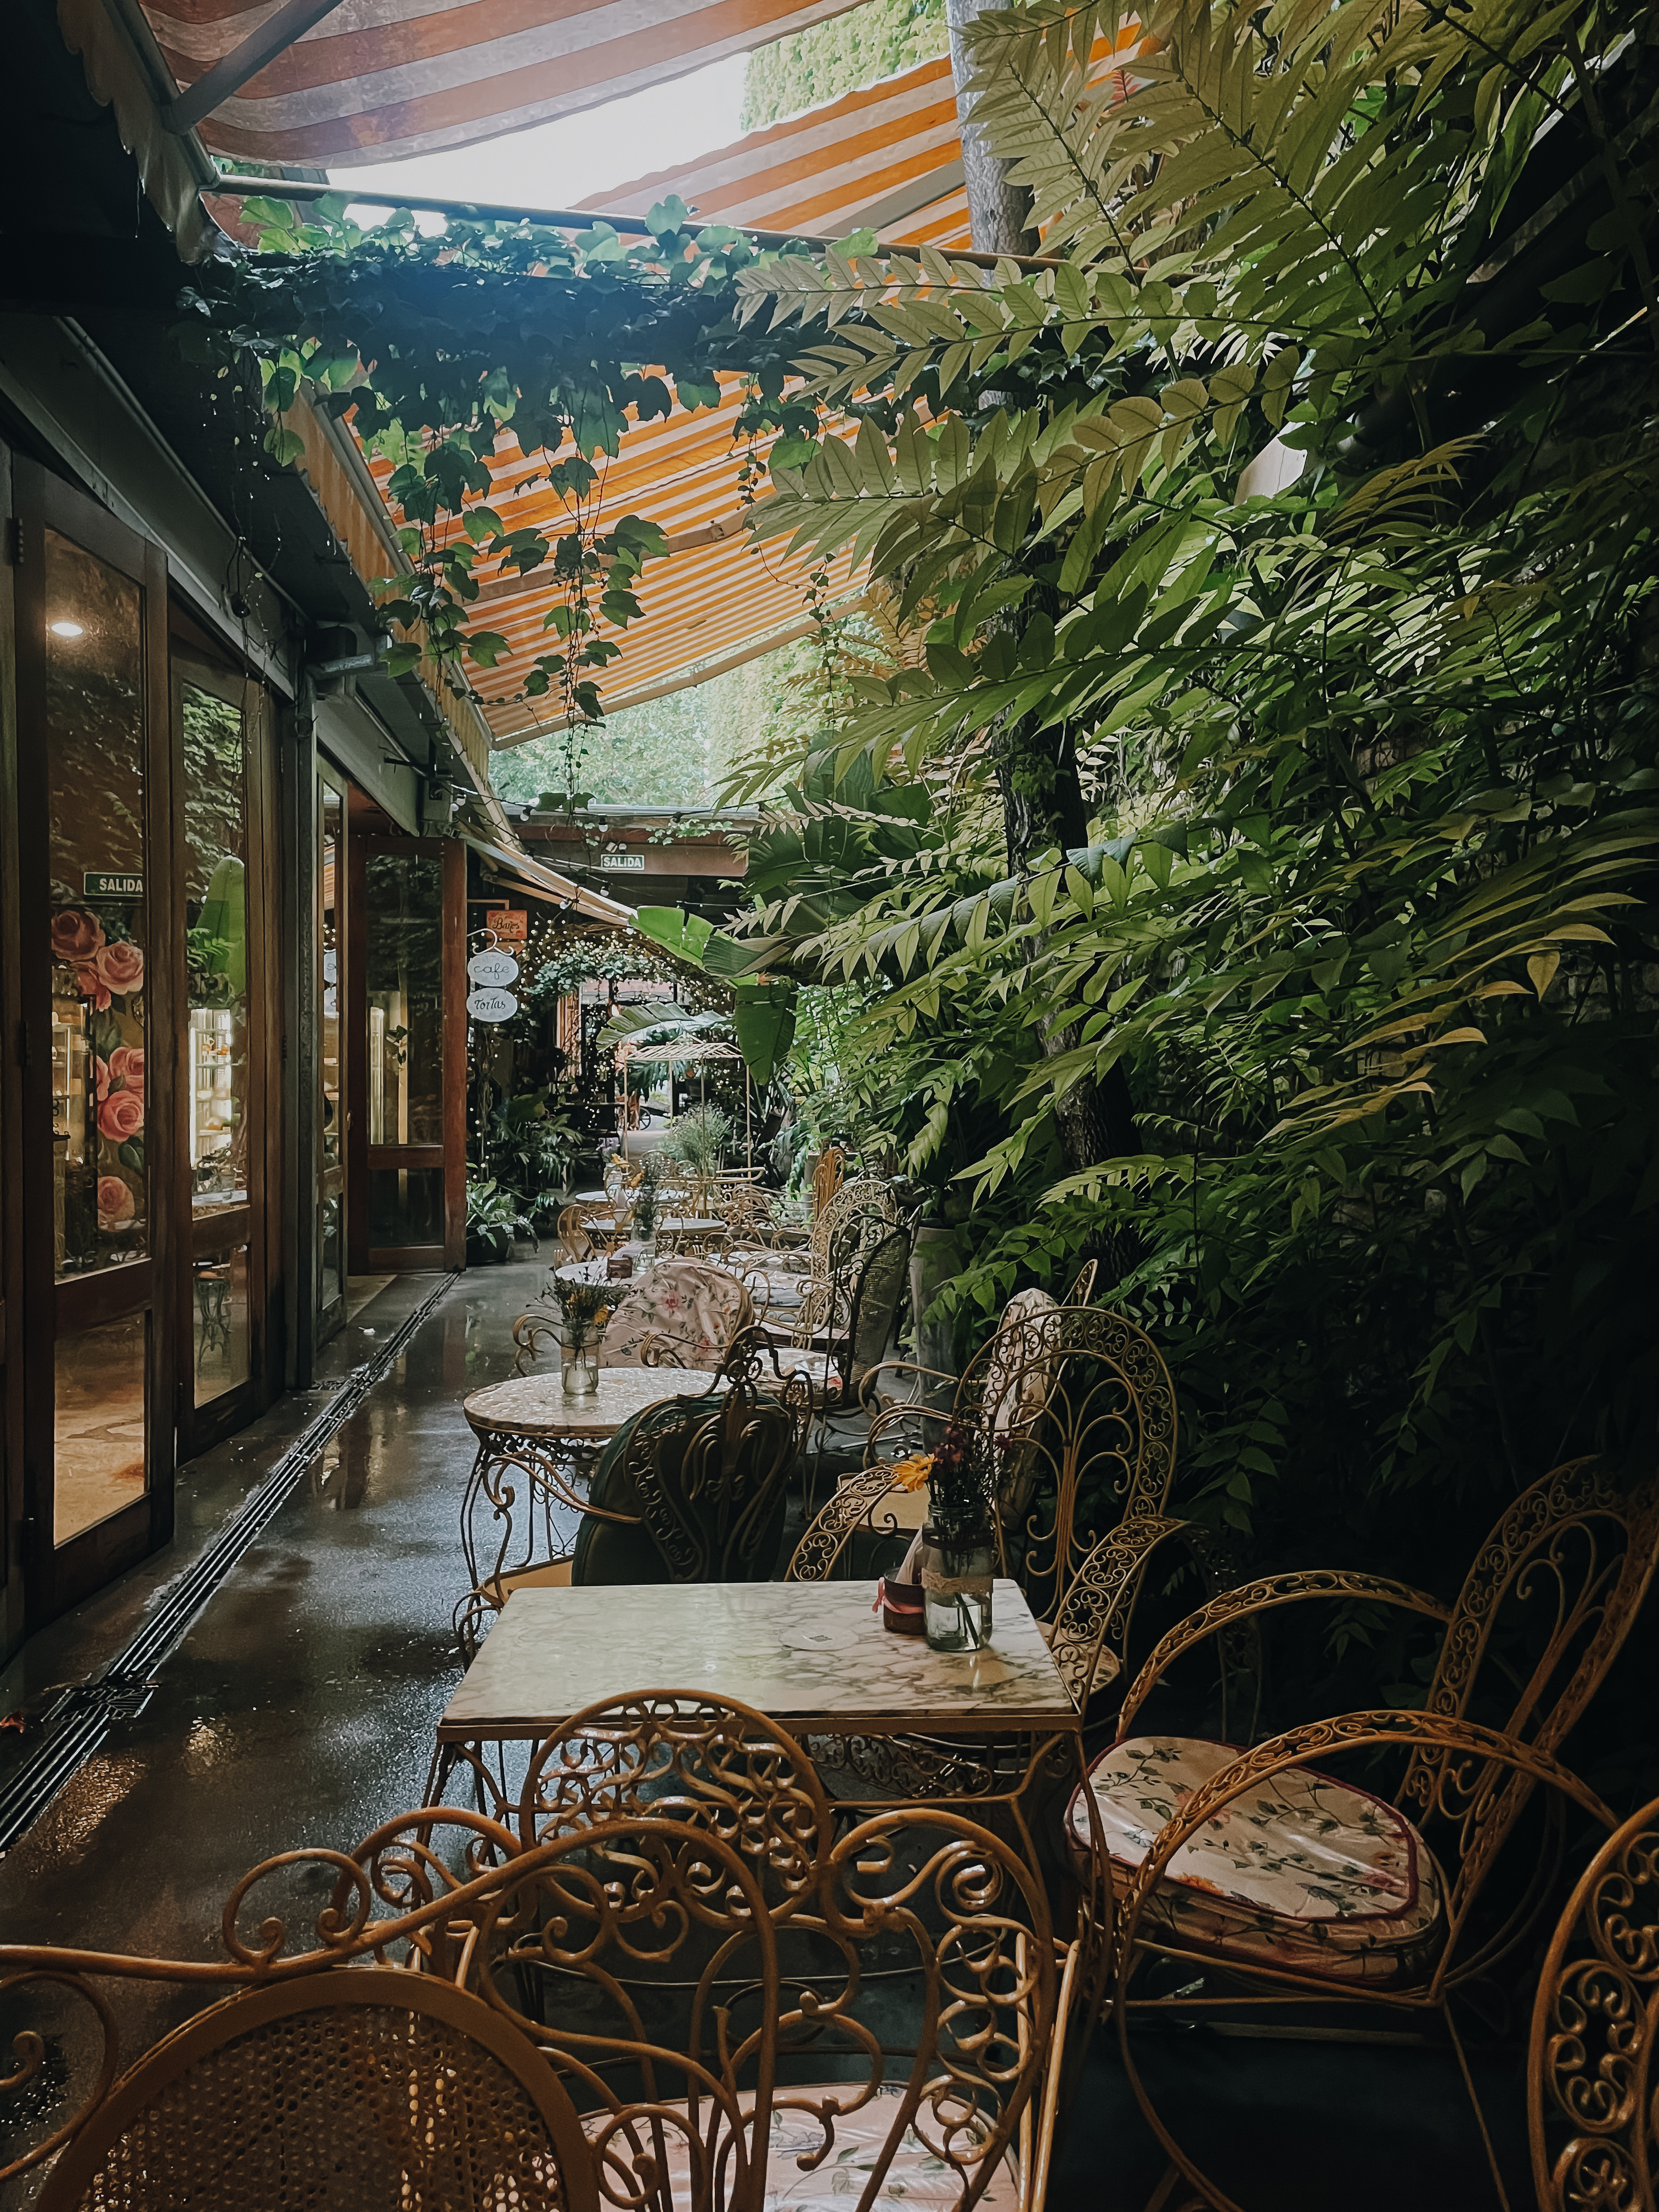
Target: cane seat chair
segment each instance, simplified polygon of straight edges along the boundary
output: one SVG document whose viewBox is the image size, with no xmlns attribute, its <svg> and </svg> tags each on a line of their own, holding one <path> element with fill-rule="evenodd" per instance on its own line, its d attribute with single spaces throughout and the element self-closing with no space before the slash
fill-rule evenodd
<svg viewBox="0 0 1659 2212">
<path fill-rule="evenodd" d="M 1177 2168 L 1212 2206 L 1238 2209 L 1182 2149 L 1150 2099 L 1136 2063 L 1131 2027 L 1216 2002 L 1211 1977 L 1247 1990 L 1255 2017 L 1275 2005 L 1365 2003 L 1415 2014 L 1458 2048 L 1449 2002 L 1513 1957 L 1537 1917 L 1571 1806 L 1609 1829 L 1614 1819 L 1557 1754 L 1617 1654 L 1650 1583 L 1659 1546 L 1659 1480 L 1622 1491 L 1589 1459 L 1547 1474 L 1510 1504 L 1479 1553 L 1448 1622 L 1424 1708 L 1381 1708 L 1298 1724 L 1252 1747 L 1146 1729 L 1146 1705 L 1170 1686 L 1178 1662 L 1242 1623 L 1314 1598 L 1379 1603 L 1439 1621 L 1447 1612 L 1432 1596 L 1370 1574 L 1304 1570 L 1264 1577 L 1214 1597 L 1159 1639 L 1122 1698 L 1116 1741 L 1097 1758 L 1067 1809 L 1067 1843 L 1080 1859 L 1105 1860 L 1119 1902 L 1115 2003 L 1126 2065 L 1143 2112 Z M 1527 1813 L 1530 1876 L 1498 1905 L 1485 1908 L 1481 1894 L 1497 1853 Z M 1386 1796 L 1368 1771 L 1362 1788 L 1325 1771 L 1346 1752 L 1394 1752 L 1398 1784 Z M 1123 1544 L 1116 1571 L 1120 1593 L 1131 1586 L 1176 1523 L 1146 1522 L 1144 1545 Z M 1156 1994 L 1148 1977 L 1159 1957 L 1200 1975 L 1175 1995 Z"/>
<path fill-rule="evenodd" d="M 1626 2212 L 1653 2212 L 1659 2163 L 1659 2106 L 1654 2067 L 1656 2019 L 1659 2019 L 1659 1799 L 1643 1807 L 1604 1841 L 1575 1887 L 1547 1950 L 1532 2015 L 1527 2075 L 1529 2142 L 1539 2212 L 1577 2212 L 1592 2206 Z"/>
<path fill-rule="evenodd" d="M 228 2212 L 308 2212 L 320 2205 L 444 2208 L 444 2212 L 598 2212 L 594 2157 L 569 2095 L 538 2051 L 501 2013 L 449 1981 L 374 1966 L 313 1972 L 234 1995 L 179 2027 L 95 2097 L 61 2148 L 36 2202 L 44 2212 L 74 2212 L 117 2204 L 151 2212 L 189 2204 Z M 162 1963 L 76 1954 L 77 1981 L 89 1996 L 100 1972 L 132 1974 Z M 8 1985 L 32 1978 L 15 1954 L 0 1966 Z"/>
</svg>

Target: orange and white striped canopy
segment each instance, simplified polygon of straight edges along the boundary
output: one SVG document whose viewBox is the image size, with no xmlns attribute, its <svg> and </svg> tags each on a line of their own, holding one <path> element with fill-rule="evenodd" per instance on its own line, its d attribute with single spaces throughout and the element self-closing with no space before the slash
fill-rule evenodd
<svg viewBox="0 0 1659 2212">
<path fill-rule="evenodd" d="M 966 249 L 971 245 L 957 116 L 949 57 L 939 57 L 857 92 L 755 131 L 726 147 L 578 204 L 596 212 L 643 216 L 657 202 L 676 194 L 703 221 L 832 237 L 868 227 L 889 243 Z"/>
<path fill-rule="evenodd" d="M 847 0 L 343 0 L 200 123 L 201 137 L 217 153 L 270 164 L 309 167 L 391 161 L 471 144 L 581 111 L 768 43 L 843 12 Z M 226 58 L 272 15 L 271 0 L 142 0 L 159 47 L 182 88 Z"/>
</svg>

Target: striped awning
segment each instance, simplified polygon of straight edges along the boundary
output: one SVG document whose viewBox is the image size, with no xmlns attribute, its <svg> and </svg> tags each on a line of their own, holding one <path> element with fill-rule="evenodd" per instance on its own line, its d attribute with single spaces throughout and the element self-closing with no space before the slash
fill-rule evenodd
<svg viewBox="0 0 1659 2212">
<path fill-rule="evenodd" d="M 949 58 L 939 56 L 860 91 L 753 132 L 731 145 L 577 204 L 597 212 L 644 216 L 654 203 L 676 194 L 704 221 L 833 237 L 870 227 L 888 242 L 968 248 L 970 240 L 959 127 Z"/>
<path fill-rule="evenodd" d="M 627 514 L 641 514 L 665 530 L 669 554 L 645 566 L 637 588 L 644 614 L 616 637 L 623 650 L 602 690 L 609 710 L 687 687 L 811 630 L 809 555 L 789 556 L 777 542 L 757 545 L 744 522 L 733 433 L 742 395 L 741 380 L 725 379 L 720 408 L 647 424 L 624 436 L 622 453 L 605 470 L 601 526 Z M 470 610 L 473 623 L 505 635 L 511 651 L 489 672 L 475 671 L 472 678 L 495 744 L 519 743 L 563 726 L 556 700 L 518 697 L 532 659 L 553 643 L 544 624 L 552 595 L 546 579 L 481 561 L 472 571 L 480 590 Z M 534 472 L 516 445 L 504 439 L 493 460 L 490 502 L 512 526 L 569 527 L 565 510 L 544 484 L 520 488 Z M 830 564 L 827 599 L 837 604 L 854 590 L 849 563 L 843 555 Z M 384 483 L 390 465 L 376 463 L 374 474 Z"/>
<path fill-rule="evenodd" d="M 277 165 L 319 167 L 397 161 L 487 140 L 592 107 L 759 46 L 843 12 L 846 0 L 341 0 L 198 122 L 202 140 L 220 154 Z M 181 88 L 189 88 L 282 14 L 265 0 L 142 0 L 161 53 Z"/>
<path fill-rule="evenodd" d="M 639 514 L 665 531 L 669 555 L 646 565 L 637 590 L 645 612 L 616 639 L 623 650 L 601 691 L 610 711 L 690 686 L 813 629 L 812 558 L 787 553 L 778 539 L 758 546 L 744 526 L 733 434 L 743 394 L 732 378 L 718 409 L 637 426 L 606 468 L 598 528 Z M 654 202 L 675 193 L 705 220 L 823 236 L 872 228 L 890 245 L 969 246 L 960 137 L 948 58 L 939 57 L 848 96 L 756 131 L 721 149 L 588 200 L 592 211 L 643 215 Z M 556 700 L 521 696 L 532 659 L 551 642 L 544 623 L 554 595 L 547 578 L 479 562 L 473 621 L 505 635 L 510 650 L 490 672 L 473 671 L 477 697 L 497 749 L 562 727 Z M 397 46 L 416 107 L 422 62 L 407 58 L 434 25 L 456 32 L 465 16 L 487 42 L 510 11 L 503 0 L 446 9 L 429 0 L 346 0 L 293 54 L 327 34 L 364 40 L 358 66 L 368 70 Z M 727 11 L 670 0 L 643 75 L 630 75 L 617 55 L 605 66 L 618 71 L 590 95 L 562 79 L 553 106 L 514 109 L 517 122 L 532 122 L 692 66 L 732 47 L 675 47 L 674 40 L 713 33 Z M 489 502 L 514 526 L 570 527 L 569 518 L 513 441 L 504 439 L 493 460 Z M 454 137 L 308 139 L 273 156 L 292 161 L 383 158 L 514 126 L 501 118 L 453 125 Z M 784 10 L 783 0 L 744 0 L 747 45 L 837 12 L 833 5 Z M 538 38 L 575 24 L 586 40 L 617 11 L 556 12 L 552 0 L 520 0 L 516 16 L 534 16 Z M 223 18 L 234 0 L 144 0 L 153 17 Z M 859 587 L 845 553 L 832 561 L 816 605 L 845 605 Z M 276 95 L 287 80 L 276 65 L 254 84 L 272 112 L 301 115 Z M 256 149 L 205 127 L 204 133 L 229 152 Z M 364 106 L 361 116 L 391 129 L 392 109 Z M 464 73 L 456 81 L 471 98 L 486 81 Z M 239 100 L 224 129 L 237 128 L 248 101 Z M 378 97 L 371 74 L 353 97 Z M 1103 40 L 1097 67 L 1111 65 L 1111 50 Z M 524 96 L 538 97 L 527 60 Z M 306 64 L 323 87 L 321 56 Z M 396 131 L 416 129 L 412 106 Z M 213 58 L 198 41 L 194 67 Z M 486 49 L 467 49 L 468 70 Z M 423 132 L 437 112 L 422 107 Z M 374 469 L 383 487 L 391 467 Z"/>
</svg>

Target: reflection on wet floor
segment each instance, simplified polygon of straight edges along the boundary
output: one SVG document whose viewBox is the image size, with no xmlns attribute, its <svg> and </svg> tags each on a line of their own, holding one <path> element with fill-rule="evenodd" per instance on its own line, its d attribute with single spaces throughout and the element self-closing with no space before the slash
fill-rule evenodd
<svg viewBox="0 0 1659 2212">
<path fill-rule="evenodd" d="M 54 1542 L 62 1544 L 143 1495 L 146 1465 L 145 1377 L 148 1316 L 140 1312 L 57 1340 L 55 1357 Z"/>
<path fill-rule="evenodd" d="M 476 1443 L 459 1410 L 462 1397 L 513 1372 L 512 1324 L 545 1273 L 527 1263 L 473 1272 L 458 1279 L 155 1673 L 158 1687 L 143 1713 L 121 1725 L 0 1863 L 0 1937 L 168 1954 L 216 1952 L 224 1900 L 243 1873 L 270 1855 L 310 1844 L 346 1850 L 382 1820 L 421 1802 L 436 1720 L 461 1673 L 451 1614 L 465 1586 L 459 1511 Z M 143 1489 L 142 1335 L 125 1323 L 125 1348 L 95 1333 L 60 1347 L 74 1367 L 59 1389 L 65 1419 L 59 1447 L 84 1468 L 85 1524 Z M 205 1544 L 318 1407 L 307 1392 L 179 1471 L 179 1522 Z M 46 1655 L 31 1662 L 31 1709 L 43 1709 L 58 1685 L 95 1674 L 137 1626 L 144 1600 L 123 1599 L 118 1584 L 38 1640 Z M 336 1383 L 385 1341 L 435 1287 L 427 1274 L 396 1278 L 331 1348 Z M 172 2022 L 137 1997 L 130 2027 L 140 2045 Z M 153 1590 L 179 1572 L 183 1558 L 141 1569 L 137 1581 Z M 0 1738 L 0 1773 L 34 1747 L 27 1736 Z M 112 1612 L 125 1624 L 112 1644 L 101 1617 Z"/>
</svg>

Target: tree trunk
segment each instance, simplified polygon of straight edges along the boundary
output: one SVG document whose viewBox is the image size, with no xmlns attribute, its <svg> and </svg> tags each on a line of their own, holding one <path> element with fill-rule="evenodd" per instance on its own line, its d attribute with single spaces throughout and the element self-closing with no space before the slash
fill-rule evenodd
<svg viewBox="0 0 1659 2212">
<path fill-rule="evenodd" d="M 1055 845 L 1062 851 L 1087 842 L 1087 817 L 1069 733 L 1037 731 L 1032 718 L 1003 731 L 995 750 L 1010 872 L 1019 873 L 1037 852 Z M 1031 255 L 1040 251 L 1040 238 L 1030 227 L 1031 197 L 1008 179 L 1007 165 L 994 155 L 974 122 L 964 29 L 994 0 L 945 0 L 973 244 L 978 251 Z M 1085 1077 L 1054 1103 L 1056 1128 L 1068 1172 L 1076 1173 L 1139 1146 L 1125 1072 L 1119 1065 L 1100 1083 Z M 1075 1026 L 1043 1034 L 1043 1055 L 1052 1060 L 1075 1048 L 1079 1040 Z M 1118 1237 L 1108 1236 L 1097 1253 L 1114 1275 L 1122 1273 L 1133 1256 L 1117 1250 Z M 982 409 L 1010 404 L 1006 394 L 986 391 L 979 400 Z"/>
<path fill-rule="evenodd" d="M 963 32 L 987 7 L 1000 4 L 1000 0 L 947 0 L 945 8 L 973 246 L 980 252 L 1033 255 L 1041 250 L 1038 236 L 1030 227 L 1030 194 L 1007 181 L 1007 166 L 993 154 L 972 119 L 973 101 L 967 88 L 970 68 Z"/>
</svg>

